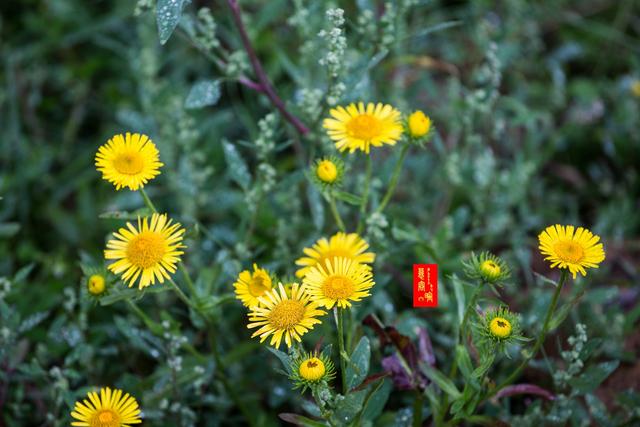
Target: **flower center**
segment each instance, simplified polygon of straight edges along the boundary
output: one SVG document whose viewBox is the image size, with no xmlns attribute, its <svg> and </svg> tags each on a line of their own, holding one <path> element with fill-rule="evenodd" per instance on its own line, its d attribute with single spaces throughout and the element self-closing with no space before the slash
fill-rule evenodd
<svg viewBox="0 0 640 427">
<path fill-rule="evenodd" d="M 501 270 L 499 266 L 493 261 L 489 260 L 485 261 L 481 264 L 481 270 L 486 274 L 492 276 L 496 276 L 500 274 Z"/>
<path fill-rule="evenodd" d="M 323 361 L 316 357 L 314 357 L 300 364 L 299 372 L 302 377 L 303 378 L 309 381 L 316 381 L 322 378 L 325 373 L 325 367 Z"/>
<path fill-rule="evenodd" d="M 558 242 L 554 245 L 554 249 L 558 256 L 560 258 L 564 261 L 570 263 L 579 263 L 582 259 L 584 255 L 584 251 L 580 244 L 570 240 L 568 241 L 562 241 Z"/>
<path fill-rule="evenodd" d="M 138 267 L 145 269 L 153 266 L 162 260 L 166 252 L 166 248 L 165 239 L 159 233 L 153 232 L 143 232 L 132 238 L 127 247 L 127 257 L 132 264 Z"/>
<path fill-rule="evenodd" d="M 352 280 L 347 277 L 343 276 L 330 276 L 325 279 L 322 288 L 322 290 L 325 296 L 330 299 L 345 299 L 351 297 L 354 292 L 354 285 Z"/>
<path fill-rule="evenodd" d="M 283 300 L 274 307 L 269 314 L 268 319 L 275 329 L 283 330 L 288 329 L 297 324 L 303 319 L 305 311 L 305 307 L 302 302 L 295 300 Z"/>
<path fill-rule="evenodd" d="M 126 153 L 122 153 L 117 155 L 113 161 L 113 166 L 119 173 L 129 175 L 135 175 L 141 172 L 144 165 L 142 156 L 138 153 L 132 152 L 128 152 Z"/>
<path fill-rule="evenodd" d="M 252 296 L 257 297 L 261 296 L 269 289 L 266 284 L 266 279 L 261 275 L 254 275 L 251 280 L 248 287 L 249 291 Z"/>
<path fill-rule="evenodd" d="M 508 337 L 511 333 L 512 329 L 511 323 L 506 319 L 501 317 L 497 317 L 491 320 L 490 327 L 491 333 L 495 336 L 500 338 L 504 338 Z"/>
<path fill-rule="evenodd" d="M 369 140 L 379 135 L 381 128 L 381 122 L 375 117 L 367 114 L 363 114 L 353 118 L 346 124 L 347 133 L 352 137 L 364 140 Z"/>
<path fill-rule="evenodd" d="M 90 422 L 90 427 L 116 427 L 120 426 L 120 418 L 115 412 L 110 409 L 103 409 L 96 413 Z"/>
</svg>

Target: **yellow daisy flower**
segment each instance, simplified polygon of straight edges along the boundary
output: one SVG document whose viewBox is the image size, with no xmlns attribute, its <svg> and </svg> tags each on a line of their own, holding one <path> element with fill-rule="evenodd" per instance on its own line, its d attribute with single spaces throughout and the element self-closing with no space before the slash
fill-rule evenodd
<svg viewBox="0 0 640 427">
<path fill-rule="evenodd" d="M 584 276 L 586 276 L 585 267 L 590 268 L 598 268 L 598 264 L 602 262 L 605 258 L 605 254 L 602 243 L 597 243 L 601 238 L 583 227 L 578 227 L 574 234 L 575 227 L 571 225 L 564 226 L 560 225 L 554 225 L 546 228 L 538 237 L 540 243 L 539 248 L 542 254 L 547 256 L 545 259 L 551 262 L 551 267 L 565 268 L 569 270 L 575 279 L 578 271 Z"/>
<path fill-rule="evenodd" d="M 501 317 L 494 317 L 490 322 L 489 326 L 491 334 L 496 337 L 502 339 L 509 337 L 512 331 L 512 327 L 511 323 L 508 319 Z"/>
<path fill-rule="evenodd" d="M 375 254 L 371 252 L 365 252 L 369 247 L 368 243 L 364 240 L 356 233 L 350 233 L 338 232 L 329 239 L 323 237 L 316 242 L 311 248 L 304 248 L 303 252 L 307 255 L 296 260 L 296 265 L 303 267 L 296 271 L 296 276 L 302 278 L 309 272 L 312 267 L 318 264 L 323 266 L 326 260 L 330 260 L 336 257 L 342 257 L 354 260 L 362 264 L 370 264 L 374 262 L 375 258 Z"/>
<path fill-rule="evenodd" d="M 118 232 L 113 233 L 116 239 L 109 240 L 105 252 L 105 258 L 118 260 L 107 268 L 116 274 L 121 274 L 122 280 L 128 283 L 130 288 L 139 277 L 139 289 L 155 284 L 157 280 L 161 283 L 170 278 L 169 273 L 174 273 L 183 251 L 179 249 L 186 248 L 182 243 L 183 235 L 185 231 L 179 223 L 172 224 L 172 220 L 168 219 L 166 214 L 153 213 L 151 220 L 138 218 L 138 228 L 128 221 L 127 228 L 120 228 Z"/>
<path fill-rule="evenodd" d="M 306 291 L 305 287 L 296 283 L 292 284 L 291 296 L 287 295 L 284 286 L 280 283 L 278 289 L 273 289 L 258 298 L 262 306 L 253 306 L 249 315 L 249 323 L 247 327 L 251 329 L 260 327 L 253 333 L 252 338 L 260 335 L 260 342 L 264 342 L 271 335 L 270 344 L 279 349 L 283 336 L 288 347 L 291 347 L 293 340 L 301 341 L 301 336 L 313 328 L 315 324 L 322 323 L 316 317 L 326 314 L 326 312 L 318 309 L 318 304 L 309 300 L 310 296 Z"/>
<path fill-rule="evenodd" d="M 114 184 L 117 191 L 126 186 L 133 192 L 143 187 L 148 181 L 160 174 L 159 169 L 163 165 L 159 160 L 159 152 L 153 142 L 148 136 L 136 133 L 132 134 L 127 132 L 126 135 L 119 134 L 114 136 L 104 145 L 100 147 L 95 157 L 95 164 L 98 171 L 102 172 L 103 179 Z"/>
<path fill-rule="evenodd" d="M 253 274 L 248 270 L 242 271 L 238 276 L 237 280 L 234 284 L 236 298 L 242 302 L 244 306 L 248 307 L 259 306 L 260 304 L 258 297 L 263 296 L 268 291 L 272 289 L 272 280 L 267 270 L 260 268 L 254 262 L 253 267 Z"/>
<path fill-rule="evenodd" d="M 77 401 L 71 415 L 76 421 L 71 422 L 71 426 L 94 427 L 127 427 L 133 424 L 137 424 L 141 423 L 140 414 L 140 410 L 136 399 L 128 394 L 122 395 L 124 391 L 117 389 L 101 388 L 99 396 L 97 392 L 89 392 L 88 395 L 89 400 L 85 399 L 81 402 Z"/>
<path fill-rule="evenodd" d="M 362 298 L 370 295 L 368 290 L 375 284 L 372 278 L 371 268 L 367 266 L 346 258 L 333 258 L 335 259 L 325 261 L 325 266 L 318 265 L 311 268 L 310 272 L 306 274 L 303 283 L 307 286 L 308 292 L 313 300 L 329 309 L 336 305 L 342 308 L 351 307 L 351 301 L 360 301 Z"/>
<path fill-rule="evenodd" d="M 349 150 L 350 154 L 359 149 L 369 154 L 371 146 L 380 146 L 384 144 L 395 145 L 402 135 L 403 129 L 400 112 L 390 105 L 369 103 L 366 105 L 360 101 L 357 105 L 353 103 L 345 108 L 341 106 L 330 110 L 331 118 L 327 118 L 323 121 L 323 125 L 331 139 L 335 141 L 336 147 L 341 151 Z"/>
</svg>

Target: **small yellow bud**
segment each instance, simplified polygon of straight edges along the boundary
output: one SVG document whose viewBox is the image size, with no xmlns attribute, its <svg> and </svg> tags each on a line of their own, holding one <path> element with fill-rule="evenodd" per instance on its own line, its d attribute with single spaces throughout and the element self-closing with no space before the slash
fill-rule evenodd
<svg viewBox="0 0 640 427">
<path fill-rule="evenodd" d="M 497 277 L 501 274 L 501 269 L 499 265 L 495 262 L 491 260 L 486 260 L 480 265 L 480 269 L 482 273 L 485 277 L 489 279 L 493 279 Z"/>
<path fill-rule="evenodd" d="M 323 362 L 320 358 L 316 357 L 312 357 L 305 360 L 300 364 L 299 371 L 300 376 L 304 379 L 308 381 L 318 381 L 324 376 L 325 372 L 325 366 Z"/>
<path fill-rule="evenodd" d="M 512 327 L 510 322 L 506 319 L 501 317 L 496 317 L 490 321 L 490 331 L 493 336 L 500 338 L 505 338 L 509 337 L 512 331 Z"/>
<path fill-rule="evenodd" d="M 105 285 L 105 278 L 101 275 L 95 274 L 90 276 L 87 282 L 87 288 L 89 292 L 93 295 L 98 295 L 102 294 L 105 290 L 106 286 Z"/>
<path fill-rule="evenodd" d="M 631 85 L 631 91 L 634 96 L 639 97 L 640 97 L 640 79 L 636 79 Z"/>
<path fill-rule="evenodd" d="M 411 136 L 416 138 L 421 137 L 427 134 L 431 127 L 431 121 L 429 117 L 425 115 L 422 111 L 418 110 L 409 116 L 408 122 L 409 132 Z"/>
<path fill-rule="evenodd" d="M 321 181 L 329 184 L 334 183 L 338 176 L 338 170 L 336 164 L 330 160 L 325 159 L 319 162 L 317 166 L 316 171 L 317 176 Z"/>
</svg>

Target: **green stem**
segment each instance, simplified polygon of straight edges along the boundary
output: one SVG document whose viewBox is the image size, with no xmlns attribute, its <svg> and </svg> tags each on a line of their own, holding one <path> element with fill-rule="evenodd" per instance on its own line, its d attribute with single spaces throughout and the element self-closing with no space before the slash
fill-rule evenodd
<svg viewBox="0 0 640 427">
<path fill-rule="evenodd" d="M 328 194 L 328 200 L 331 210 L 333 216 L 339 229 L 344 232 L 345 230 L 345 226 L 336 205 L 335 200 L 332 194 Z"/>
<path fill-rule="evenodd" d="M 542 329 L 530 354 L 525 358 L 514 372 L 503 382 L 489 393 L 488 398 L 494 395 L 503 388 L 515 381 L 531 359 L 535 356 L 542 346 L 543 344 L 549 329 L 549 325 L 558 302 L 561 291 L 568 275 L 565 269 L 563 270 L 560 277 L 545 317 Z"/>
<path fill-rule="evenodd" d="M 366 214 L 368 203 L 369 192 L 370 184 L 372 173 L 372 161 L 371 154 L 368 154 L 366 162 L 366 173 L 363 192 L 362 195 L 362 199 L 360 207 L 360 217 L 357 229 L 357 233 L 361 233 L 364 227 L 366 219 Z"/>
<path fill-rule="evenodd" d="M 474 311 L 481 291 L 485 283 L 483 282 L 475 289 L 470 302 L 467 306 L 463 318 L 461 325 L 460 324 L 459 336 L 462 340 L 463 344 L 464 344 L 466 337 L 466 326 L 468 322 L 470 314 Z"/>
<path fill-rule="evenodd" d="M 416 393 L 416 397 L 414 401 L 413 408 L 413 427 L 422 427 L 422 415 L 423 399 L 423 395 L 421 391 L 417 389 Z"/>
<path fill-rule="evenodd" d="M 189 289 L 190 294 L 194 296 L 195 296 L 196 293 L 195 286 L 183 262 L 179 262 L 178 266 Z"/>
<path fill-rule="evenodd" d="M 384 210 L 394 193 L 402 168 L 405 159 L 409 149 L 410 145 L 408 143 L 403 146 L 399 157 L 396 162 L 392 176 L 386 193 L 378 207 L 375 212 L 380 213 Z"/>
<path fill-rule="evenodd" d="M 171 278 L 170 277 L 169 281 L 175 291 L 180 299 L 189 307 L 195 309 L 195 307 L 191 300 L 190 301 L 186 294 L 182 291 L 175 281 Z M 203 315 L 203 317 L 205 317 L 206 318 L 207 317 Z"/>
<path fill-rule="evenodd" d="M 158 212 L 151 200 L 148 196 L 145 190 L 141 187 L 139 191 L 143 198 L 145 203 L 150 210 L 154 213 L 158 213 Z"/>
<path fill-rule="evenodd" d="M 336 306 L 334 309 L 334 315 L 336 323 L 338 335 L 338 341 L 340 356 L 341 377 L 342 381 L 343 394 L 346 395 L 347 391 L 346 370 L 346 366 L 344 358 L 345 350 L 344 340 L 343 321 L 343 311 Z"/>
</svg>

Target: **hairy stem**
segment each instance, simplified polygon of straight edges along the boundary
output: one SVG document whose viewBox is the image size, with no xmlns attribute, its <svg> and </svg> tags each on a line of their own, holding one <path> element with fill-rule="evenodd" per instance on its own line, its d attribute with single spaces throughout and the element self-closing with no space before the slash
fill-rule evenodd
<svg viewBox="0 0 640 427">
<path fill-rule="evenodd" d="M 341 374 L 343 394 L 347 393 L 346 369 L 346 365 L 344 357 L 345 351 L 344 339 L 343 310 L 336 306 L 334 309 L 334 315 L 337 327 L 338 337 L 338 341 L 340 356 L 340 360 Z"/>
<path fill-rule="evenodd" d="M 360 217 L 357 229 L 357 233 L 361 233 L 364 228 L 365 223 L 366 219 L 366 214 L 368 203 L 370 183 L 372 175 L 372 161 L 371 154 L 368 154 L 366 162 L 366 172 L 364 186 L 360 208 Z"/>
<path fill-rule="evenodd" d="M 336 205 L 335 199 L 331 193 L 328 197 L 328 200 L 332 214 L 340 231 L 345 231 L 345 226 Z"/>
<path fill-rule="evenodd" d="M 396 162 L 390 183 L 389 184 L 387 191 L 378 207 L 375 212 L 380 213 L 384 210 L 394 193 L 402 168 L 405 159 L 409 149 L 410 145 L 408 143 L 403 146 L 399 157 Z"/>
</svg>

